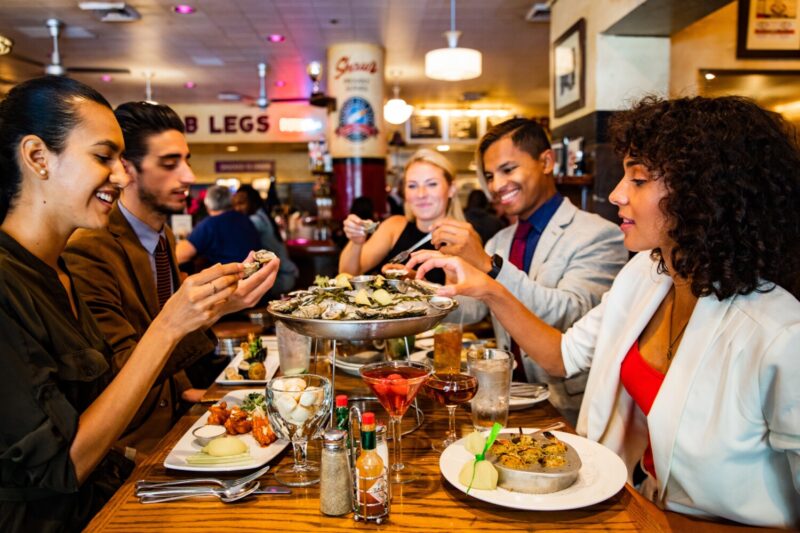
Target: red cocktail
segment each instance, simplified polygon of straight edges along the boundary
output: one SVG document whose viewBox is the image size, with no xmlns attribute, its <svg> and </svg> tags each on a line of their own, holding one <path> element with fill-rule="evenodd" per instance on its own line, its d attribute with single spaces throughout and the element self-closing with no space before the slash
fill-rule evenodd
<svg viewBox="0 0 800 533">
<path fill-rule="evenodd" d="M 431 376 L 425 384 L 426 388 L 436 401 L 446 406 L 449 414 L 449 427 L 447 436 L 444 440 L 433 444 L 433 448 L 438 451 L 442 451 L 458 439 L 455 428 L 455 410 L 457 406 L 470 400 L 474 397 L 478 389 L 477 379 L 473 376 L 466 374 L 436 373 Z"/>
<path fill-rule="evenodd" d="M 402 418 L 409 406 L 416 396 L 420 388 L 432 373 L 432 368 L 428 363 L 398 360 L 373 363 L 362 366 L 359 373 L 375 394 L 381 404 L 390 416 L 393 434 L 394 460 L 389 472 L 390 481 L 394 483 L 406 483 L 415 480 L 417 476 L 403 465 L 401 454 L 401 426 Z"/>
</svg>

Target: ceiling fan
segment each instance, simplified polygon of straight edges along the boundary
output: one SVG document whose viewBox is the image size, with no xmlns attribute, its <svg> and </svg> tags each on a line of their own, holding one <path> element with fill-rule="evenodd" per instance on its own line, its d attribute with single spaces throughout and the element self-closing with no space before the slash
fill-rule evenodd
<svg viewBox="0 0 800 533">
<path fill-rule="evenodd" d="M 126 68 L 98 67 L 68 67 L 62 64 L 59 48 L 59 37 L 64 24 L 59 19 L 51 18 L 46 20 L 46 24 L 53 43 L 52 52 L 50 58 L 50 62 L 46 64 L 40 61 L 15 54 L 11 54 L 19 60 L 39 67 L 44 68 L 44 73 L 49 75 L 62 76 L 73 73 L 130 74 L 130 70 Z"/>
<path fill-rule="evenodd" d="M 331 101 L 335 102 L 335 99 L 326 96 L 318 91 L 318 85 L 315 84 L 315 89 L 309 97 L 268 98 L 266 87 L 266 74 L 268 66 L 262 62 L 257 64 L 259 83 L 259 91 L 257 97 L 236 93 L 229 92 L 221 93 L 217 96 L 220 100 L 235 101 L 246 101 L 252 106 L 262 109 L 266 109 L 272 102 L 307 102 L 311 105 L 325 107 L 329 106 Z"/>
</svg>

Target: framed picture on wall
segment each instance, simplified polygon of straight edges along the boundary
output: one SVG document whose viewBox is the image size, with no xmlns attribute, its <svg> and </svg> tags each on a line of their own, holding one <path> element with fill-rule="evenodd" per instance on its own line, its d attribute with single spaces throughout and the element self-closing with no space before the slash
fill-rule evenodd
<svg viewBox="0 0 800 533">
<path fill-rule="evenodd" d="M 583 107 L 585 103 L 585 19 L 581 18 L 554 42 L 553 49 L 553 57 L 554 73 L 553 77 L 554 111 L 555 117 L 560 117 Z"/>
<path fill-rule="evenodd" d="M 408 136 L 409 140 L 426 141 L 442 141 L 444 132 L 443 133 L 442 117 L 438 115 L 430 115 L 412 114 L 408 122 Z"/>
<path fill-rule="evenodd" d="M 800 58 L 800 12 L 798 8 L 799 0 L 739 0 L 738 7 L 737 36 L 737 58 L 762 58 L 767 59 Z"/>
<path fill-rule="evenodd" d="M 478 139 L 478 128 L 479 116 L 449 116 L 449 140 L 453 141 L 462 140 L 468 141 Z"/>
</svg>

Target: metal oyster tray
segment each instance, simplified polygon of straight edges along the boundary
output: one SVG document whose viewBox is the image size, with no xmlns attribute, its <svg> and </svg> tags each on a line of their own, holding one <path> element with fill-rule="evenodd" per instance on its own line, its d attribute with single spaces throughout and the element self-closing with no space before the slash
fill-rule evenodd
<svg viewBox="0 0 800 533">
<path fill-rule="evenodd" d="M 446 317 L 452 309 L 444 310 L 431 309 L 427 315 L 412 317 L 389 319 L 361 320 L 331 320 L 302 318 L 280 313 L 269 311 L 275 320 L 284 322 L 289 328 L 298 333 L 314 338 L 338 340 L 358 340 L 383 339 L 404 337 L 421 333 L 434 327 Z"/>
</svg>

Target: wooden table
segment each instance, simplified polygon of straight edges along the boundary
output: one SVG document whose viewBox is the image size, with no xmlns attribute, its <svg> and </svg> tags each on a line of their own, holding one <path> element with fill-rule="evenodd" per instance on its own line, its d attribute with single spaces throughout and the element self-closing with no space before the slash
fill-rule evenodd
<svg viewBox="0 0 800 533">
<path fill-rule="evenodd" d="M 628 485 L 606 501 L 583 509 L 553 512 L 520 511 L 496 506 L 476 500 L 450 485 L 440 474 L 438 464 L 439 454 L 431 449 L 432 439 L 441 439 L 447 428 L 447 410 L 420 396 L 426 420 L 420 428 L 403 439 L 404 460 L 422 473 L 421 479 L 409 485 L 393 485 L 393 499 L 389 521 L 379 526 L 354 521 L 351 516 L 329 517 L 319 513 L 319 486 L 293 489 L 292 495 L 261 495 L 230 504 L 208 499 L 195 499 L 159 504 L 140 504 L 134 494 L 134 482 L 139 479 L 160 480 L 190 477 L 191 473 L 169 471 L 163 467 L 163 461 L 170 450 L 207 406 L 196 405 L 162 440 L 154 454 L 136 468 L 132 476 L 88 526 L 87 531 L 155 531 L 168 530 L 176 532 L 265 530 L 283 532 L 292 531 L 375 530 L 392 531 L 487 531 L 573 530 L 582 529 L 642 531 L 713 531 L 757 529 L 727 524 L 711 523 L 660 510 Z M 532 408 L 510 413 L 510 425 L 541 427 L 562 418 L 547 401 Z M 337 372 L 337 392 L 363 396 L 369 392 L 360 379 Z M 458 430 L 462 435 L 472 431 L 468 413 L 460 408 L 457 413 Z M 214 386 L 208 391 L 207 398 L 220 398 L 231 389 Z M 273 463 L 287 464 L 292 462 L 290 445 Z M 319 445 L 310 447 L 310 459 L 319 459 Z M 276 484 L 268 473 L 261 484 Z M 238 478 L 240 474 L 222 477 Z"/>
</svg>

